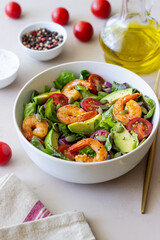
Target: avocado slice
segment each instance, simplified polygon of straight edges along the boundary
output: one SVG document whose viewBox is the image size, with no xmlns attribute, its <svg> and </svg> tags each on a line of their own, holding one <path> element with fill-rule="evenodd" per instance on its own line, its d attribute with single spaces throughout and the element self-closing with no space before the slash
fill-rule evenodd
<svg viewBox="0 0 160 240">
<path fill-rule="evenodd" d="M 75 133 L 82 134 L 90 136 L 95 130 L 95 122 L 98 121 L 98 122 L 101 121 L 102 117 L 101 114 L 99 114 L 94 117 L 90 119 L 83 122 L 79 122 L 73 123 L 69 125 L 68 126 L 68 127 L 70 131 Z"/>
<path fill-rule="evenodd" d="M 49 97 L 53 94 L 58 93 L 60 93 L 60 90 L 56 90 L 58 91 L 44 93 L 36 96 L 33 98 L 34 102 L 38 105 L 41 105 L 45 103 L 48 97 Z"/>
<path fill-rule="evenodd" d="M 60 135 L 60 134 L 56 132 L 52 129 L 51 129 L 47 135 L 44 141 L 44 143 L 47 149 L 48 144 L 49 145 L 55 149 L 58 149 L 58 139 Z"/>
<path fill-rule="evenodd" d="M 115 145 L 118 147 L 123 154 L 127 153 L 131 151 L 136 148 L 136 141 L 135 139 L 124 126 L 120 123 L 116 123 L 116 124 L 111 130 L 112 134 L 113 132 L 113 137 Z"/>
<path fill-rule="evenodd" d="M 109 94 L 103 98 L 102 97 L 101 101 L 106 100 L 107 100 L 109 104 L 113 104 L 116 100 L 126 95 L 131 94 L 132 94 L 133 90 L 132 88 L 128 88 L 126 89 L 120 90 L 113 92 Z"/>
</svg>

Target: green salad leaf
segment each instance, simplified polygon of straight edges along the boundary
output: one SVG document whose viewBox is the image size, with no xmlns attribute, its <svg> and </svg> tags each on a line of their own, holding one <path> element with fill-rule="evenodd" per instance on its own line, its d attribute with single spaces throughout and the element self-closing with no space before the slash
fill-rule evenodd
<svg viewBox="0 0 160 240">
<path fill-rule="evenodd" d="M 80 108 L 80 102 L 76 101 L 72 104 L 75 105 Z"/>
<path fill-rule="evenodd" d="M 95 130 L 104 129 L 108 131 L 110 130 L 110 127 L 107 122 L 108 121 L 102 120 L 98 122 L 100 123 L 96 126 Z"/>
<path fill-rule="evenodd" d="M 151 99 L 145 96 L 143 97 L 146 104 L 149 110 L 147 114 L 145 115 L 144 116 L 145 119 L 148 119 L 152 117 L 154 113 L 155 109 L 155 104 L 154 100 Z"/>
<path fill-rule="evenodd" d="M 55 111 L 54 112 L 53 103 L 53 99 L 51 98 L 49 98 L 46 103 L 46 107 L 45 112 L 46 117 L 53 122 L 59 122 L 57 118 L 57 115 Z"/>
<path fill-rule="evenodd" d="M 76 77 L 73 73 L 67 72 L 62 72 L 54 82 L 53 80 L 53 85 L 56 89 L 60 89 L 60 90 L 67 84 L 71 81 L 76 79 Z"/>
<path fill-rule="evenodd" d="M 113 141 L 112 134 L 110 133 L 107 138 L 105 144 L 106 145 L 104 145 L 108 152 L 109 151 L 113 148 L 112 147 Z"/>
<path fill-rule="evenodd" d="M 133 131 L 131 131 L 131 133 L 136 142 L 136 149 L 139 145 L 138 135 Z"/>
<path fill-rule="evenodd" d="M 62 123 L 58 123 L 57 125 L 58 125 L 59 132 L 62 134 L 64 134 L 64 136 L 68 136 L 70 134 L 70 130 L 68 129 L 67 125 L 66 125 Z"/>
<path fill-rule="evenodd" d="M 77 85 L 75 88 L 76 90 L 80 92 L 83 98 L 83 99 L 88 98 L 97 98 L 97 95 L 92 94 L 88 89 L 81 85 Z"/>
<path fill-rule="evenodd" d="M 86 147 L 80 150 L 79 149 L 79 154 L 83 154 L 81 155 L 85 154 L 89 157 L 95 157 L 96 155 L 95 151 L 91 148 L 92 147 L 87 146 Z"/>
<path fill-rule="evenodd" d="M 99 91 L 98 94 L 99 95 L 95 98 L 100 101 L 100 100 L 109 94 L 110 93 L 102 92 L 104 91 Z"/>
<path fill-rule="evenodd" d="M 37 110 L 37 112 L 41 115 L 42 119 L 45 119 L 46 117 L 45 113 L 45 109 L 44 105 L 38 105 Z"/>
<path fill-rule="evenodd" d="M 90 71 L 89 73 L 87 70 L 83 70 L 80 72 L 79 79 L 86 80 L 87 80 L 90 75 Z"/>
<path fill-rule="evenodd" d="M 104 121 L 106 120 L 96 120 L 94 124 L 94 131 L 102 129 L 104 129 L 108 131 L 110 130 L 110 127 L 107 122 Z"/>
<path fill-rule="evenodd" d="M 44 89 L 44 93 L 50 92 L 51 88 L 50 86 L 46 85 L 45 85 Z"/>
<path fill-rule="evenodd" d="M 102 121 L 101 119 L 102 123 L 100 124 L 104 124 L 104 123 L 109 125 L 110 127 L 114 127 L 115 123 L 116 123 L 113 116 L 113 104 L 109 109 L 102 114 Z"/>
<path fill-rule="evenodd" d="M 146 138 L 142 138 L 144 139 L 138 144 L 141 145 L 144 141 L 145 143 Z"/>
<path fill-rule="evenodd" d="M 40 94 L 39 93 L 38 91 L 34 90 L 31 95 L 31 102 L 34 102 L 34 97 Z"/>
<path fill-rule="evenodd" d="M 62 159 L 72 161 L 66 157 L 59 151 L 54 148 L 49 144 L 48 144 L 46 149 L 43 150 L 44 153 L 45 151 L 45 153 L 55 157 L 61 158 Z"/>
<path fill-rule="evenodd" d="M 114 81 L 112 84 L 112 88 L 111 86 L 112 92 L 125 89 L 130 87 L 127 83 L 123 83 L 121 84 Z"/>
<path fill-rule="evenodd" d="M 37 148 L 42 151 L 44 150 L 44 147 L 40 141 L 36 136 L 33 136 L 31 140 L 31 144 Z"/>
<path fill-rule="evenodd" d="M 32 102 L 28 103 L 25 103 L 24 106 L 23 118 L 25 118 L 31 116 L 35 113 L 36 113 L 36 103 Z"/>
</svg>

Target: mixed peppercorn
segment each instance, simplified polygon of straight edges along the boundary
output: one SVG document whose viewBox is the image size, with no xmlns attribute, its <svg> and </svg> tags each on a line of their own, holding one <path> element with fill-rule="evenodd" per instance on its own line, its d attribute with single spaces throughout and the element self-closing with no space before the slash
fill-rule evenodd
<svg viewBox="0 0 160 240">
<path fill-rule="evenodd" d="M 36 50 L 48 50 L 56 47 L 62 43 L 63 41 L 63 36 L 59 34 L 57 33 L 59 32 L 53 31 L 53 32 L 45 28 L 38 28 L 38 29 L 28 32 L 24 35 L 22 37 L 22 41 L 23 45 L 31 49 Z"/>
</svg>

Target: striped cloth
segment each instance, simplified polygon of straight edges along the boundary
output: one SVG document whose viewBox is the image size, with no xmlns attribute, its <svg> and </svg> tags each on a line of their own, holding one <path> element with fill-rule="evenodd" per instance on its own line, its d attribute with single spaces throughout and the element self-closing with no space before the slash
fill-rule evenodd
<svg viewBox="0 0 160 240">
<path fill-rule="evenodd" d="M 33 208 L 31 210 L 28 214 L 24 221 L 23 222 L 33 221 L 34 219 L 34 221 L 40 219 L 50 216 L 54 215 L 51 213 L 50 212 L 40 201 L 37 201 Z"/>
<path fill-rule="evenodd" d="M 68 240 L 95 240 L 95 239 L 83 213 L 82 212 L 72 211 L 56 215 L 54 215 L 44 206 L 42 202 L 38 200 L 37 196 L 26 186 L 13 174 L 10 174 L 0 178 L 0 240 L 54 240 L 59 240 L 63 239 Z"/>
</svg>

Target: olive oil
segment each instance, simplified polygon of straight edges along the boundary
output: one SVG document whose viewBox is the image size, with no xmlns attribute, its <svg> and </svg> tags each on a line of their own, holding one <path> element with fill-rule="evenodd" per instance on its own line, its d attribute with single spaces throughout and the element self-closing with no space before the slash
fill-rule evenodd
<svg viewBox="0 0 160 240">
<path fill-rule="evenodd" d="M 126 26 L 120 21 L 114 21 L 103 28 L 100 35 L 100 44 L 104 52 L 105 61 L 109 63 L 116 64 L 126 68 L 139 74 L 144 74 L 155 71 L 156 69 L 160 67 L 160 25 L 155 23 L 152 19 L 149 19 L 147 24 L 140 24 L 137 22 L 131 22 Z"/>
</svg>

